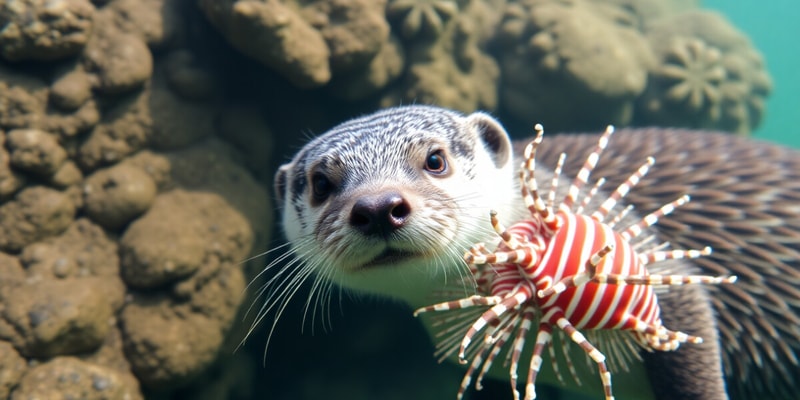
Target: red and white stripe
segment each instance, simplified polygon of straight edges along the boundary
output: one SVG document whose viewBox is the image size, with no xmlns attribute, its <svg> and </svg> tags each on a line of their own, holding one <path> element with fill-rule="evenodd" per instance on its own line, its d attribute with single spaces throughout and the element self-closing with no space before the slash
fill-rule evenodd
<svg viewBox="0 0 800 400">
<path fill-rule="evenodd" d="M 457 350 L 460 362 L 467 364 L 467 350 L 471 345 L 479 346 L 466 373 L 458 394 L 460 400 L 470 384 L 473 374 L 481 368 L 475 385 L 480 389 L 480 381 L 512 334 L 510 373 L 513 394 L 518 400 L 517 371 L 527 336 L 537 319 L 536 339 L 531 355 L 525 399 L 535 399 L 535 379 L 543 362 L 542 351 L 551 340 L 553 327 L 557 327 L 582 348 L 598 366 L 606 400 L 613 398 L 610 372 L 605 363 L 605 355 L 587 340 L 580 330 L 630 330 L 640 345 L 654 350 L 667 351 L 677 349 L 683 342 L 698 343 L 703 339 L 677 331 L 671 331 L 662 325 L 658 303 L 653 286 L 669 285 L 734 283 L 737 277 L 650 275 L 646 266 L 663 260 L 700 257 L 712 253 L 709 247 L 699 250 L 664 250 L 662 246 L 640 253 L 630 242 L 663 217 L 690 200 L 687 195 L 661 207 L 625 229 L 613 229 L 632 208 L 627 206 L 606 223 L 614 208 L 646 174 L 655 161 L 651 157 L 624 182 L 615 189 L 591 215 L 582 214 L 605 180 L 601 177 L 581 200 L 580 195 L 614 131 L 609 125 L 571 184 L 563 201 L 556 207 L 554 203 L 565 155 L 559 158 L 546 203 L 539 194 L 535 174 L 535 153 L 543 137 L 543 126 L 536 125 L 537 136 L 525 149 L 520 176 L 522 197 L 531 217 L 506 228 L 499 221 L 495 212 L 490 213 L 490 221 L 501 240 L 495 251 L 490 251 L 482 244 L 475 245 L 465 255 L 464 260 L 473 266 L 472 272 L 483 280 L 477 285 L 483 294 L 418 309 L 415 313 L 461 309 L 478 306 L 489 307 L 467 329 Z M 475 344 L 472 340 L 485 329 L 488 333 L 482 344 Z M 576 372 L 566 356 L 574 377 Z M 478 268 L 485 263 L 491 268 Z M 550 345 L 551 358 L 555 358 Z"/>
</svg>

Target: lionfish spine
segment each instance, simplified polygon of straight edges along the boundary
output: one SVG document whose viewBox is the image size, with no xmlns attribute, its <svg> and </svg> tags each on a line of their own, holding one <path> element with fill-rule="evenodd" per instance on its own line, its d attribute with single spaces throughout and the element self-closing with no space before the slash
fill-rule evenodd
<svg viewBox="0 0 800 400">
<path fill-rule="evenodd" d="M 542 364 L 544 347 L 551 343 L 554 326 L 582 349 L 597 366 L 607 400 L 613 399 L 611 373 L 606 364 L 606 356 L 581 333 L 581 329 L 626 332 L 643 348 L 659 351 L 673 351 L 683 343 L 700 343 L 703 339 L 683 332 L 670 330 L 662 325 L 657 297 L 653 287 L 690 284 L 719 284 L 735 282 L 736 276 L 652 275 L 646 266 L 665 260 L 702 257 L 711 253 L 711 247 L 695 250 L 666 250 L 666 243 L 640 252 L 639 248 L 653 237 L 645 237 L 633 244 L 648 228 L 690 200 L 687 194 L 648 214 L 636 223 L 622 229 L 614 229 L 633 208 L 629 205 L 615 215 L 611 213 L 656 163 L 651 156 L 588 215 L 583 213 L 595 198 L 606 179 L 600 178 L 581 199 L 581 193 L 615 129 L 609 125 L 570 185 L 562 202 L 556 206 L 555 195 L 566 155 L 559 156 L 547 201 L 540 195 L 536 178 L 536 152 L 543 139 L 544 131 L 542 125 L 536 125 L 537 136 L 525 148 L 519 176 L 523 201 L 531 216 L 506 227 L 501 224 L 495 211 L 490 212 L 490 223 L 501 240 L 493 252 L 481 243 L 472 246 L 463 257 L 478 282 L 479 295 L 420 308 L 414 313 L 455 310 L 477 307 L 488 307 L 471 325 L 467 323 L 464 335 L 457 347 L 457 357 L 462 364 L 468 363 L 468 349 L 475 348 L 457 396 L 460 400 L 480 367 L 476 388 L 481 388 L 481 380 L 512 334 L 509 374 L 515 400 L 519 398 L 517 373 L 527 337 L 537 322 L 535 343 L 531 351 L 525 394 L 526 399 L 535 399 L 535 381 Z M 551 344 L 549 349 L 556 375 L 561 378 Z M 487 334 L 484 341 L 472 340 L 485 329 Z M 567 363 L 573 376 L 578 379 L 568 356 Z"/>
</svg>

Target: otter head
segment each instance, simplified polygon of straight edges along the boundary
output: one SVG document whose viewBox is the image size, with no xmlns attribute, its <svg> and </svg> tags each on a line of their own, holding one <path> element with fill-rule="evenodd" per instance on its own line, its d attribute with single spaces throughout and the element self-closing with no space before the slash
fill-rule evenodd
<svg viewBox="0 0 800 400">
<path fill-rule="evenodd" d="M 431 290 L 442 285 L 444 279 L 457 280 L 466 272 L 462 257 L 470 245 L 483 238 L 493 238 L 487 214 L 492 208 L 510 216 L 513 202 L 518 196 L 514 189 L 512 146 L 506 132 L 496 120 L 484 113 L 475 113 L 465 116 L 449 110 L 427 106 L 407 106 L 389 109 L 343 123 L 310 142 L 289 163 L 282 166 L 275 177 L 278 201 L 281 206 L 283 227 L 297 260 L 289 266 L 306 277 L 313 273 L 320 279 L 360 291 L 403 299 L 413 304 L 428 302 Z"/>
</svg>

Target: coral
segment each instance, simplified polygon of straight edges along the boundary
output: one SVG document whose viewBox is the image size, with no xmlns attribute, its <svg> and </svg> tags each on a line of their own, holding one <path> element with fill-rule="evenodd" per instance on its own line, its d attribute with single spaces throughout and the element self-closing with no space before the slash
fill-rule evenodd
<svg viewBox="0 0 800 400">
<path fill-rule="evenodd" d="M 720 15 L 710 11 L 692 10 L 658 19 L 652 23 L 647 32 L 648 39 L 656 54 L 660 64 L 654 70 L 646 91 L 638 103 L 637 122 L 641 124 L 656 124 L 725 130 L 730 132 L 747 133 L 757 126 L 764 112 L 764 100 L 771 90 L 771 83 L 760 55 L 753 49 L 748 39 Z"/>
<path fill-rule="evenodd" d="M 407 51 L 408 67 L 398 85 L 381 99 L 381 106 L 390 106 L 405 102 L 419 102 L 438 105 L 468 112 L 478 109 L 491 110 L 497 107 L 497 87 L 500 76 L 500 72 L 496 62 L 481 46 L 482 36 L 486 27 L 480 24 L 486 21 L 474 17 L 486 11 L 481 2 L 472 2 L 451 20 L 434 40 L 422 41 L 410 45 Z"/>
<path fill-rule="evenodd" d="M 13 0 L 0 2 L 0 56 L 10 61 L 31 60 L 56 60 L 74 55 L 80 51 L 89 39 L 93 24 L 94 6 L 87 0 Z"/>
<path fill-rule="evenodd" d="M 400 27 L 400 31 L 405 38 L 413 38 L 417 36 L 430 37 L 436 37 L 442 32 L 446 23 L 459 13 L 459 4 L 454 0 L 390 0 L 386 10 L 387 16 L 390 20 L 395 20 Z"/>
<path fill-rule="evenodd" d="M 653 74 L 654 84 L 664 85 L 663 106 L 656 101 L 651 102 L 647 107 L 671 107 L 680 109 L 687 115 L 698 115 L 703 119 L 714 121 L 719 120 L 722 96 L 720 87 L 726 78 L 726 71 L 721 62 L 721 54 L 718 49 L 708 46 L 702 41 L 698 39 L 676 39 L 665 56 L 664 63 L 655 69 Z"/>
<path fill-rule="evenodd" d="M 498 58 L 504 78 L 500 89 L 502 105 L 515 117 L 527 120 L 533 115 L 548 127 L 572 130 L 601 126 L 610 123 L 621 125 L 631 122 L 634 101 L 645 89 L 648 71 L 653 62 L 652 53 L 643 35 L 637 29 L 597 16 L 609 13 L 610 5 L 577 0 L 572 2 L 532 1 L 508 4 L 497 39 L 502 49 Z M 581 109 L 581 113 L 575 114 L 574 109 Z"/>
</svg>

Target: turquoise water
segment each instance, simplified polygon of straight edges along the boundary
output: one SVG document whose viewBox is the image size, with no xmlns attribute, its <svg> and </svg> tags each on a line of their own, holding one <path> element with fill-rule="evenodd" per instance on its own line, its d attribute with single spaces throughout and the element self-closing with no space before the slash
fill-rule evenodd
<svg viewBox="0 0 800 400">
<path fill-rule="evenodd" d="M 800 24 L 800 3 L 796 0 L 770 0 L 766 1 L 746 0 L 706 0 L 702 3 L 705 8 L 716 9 L 724 14 L 738 28 L 746 33 L 764 56 L 768 70 L 773 80 L 773 91 L 767 102 L 766 117 L 754 133 L 756 137 L 800 148 L 800 42 Z"/>
</svg>

